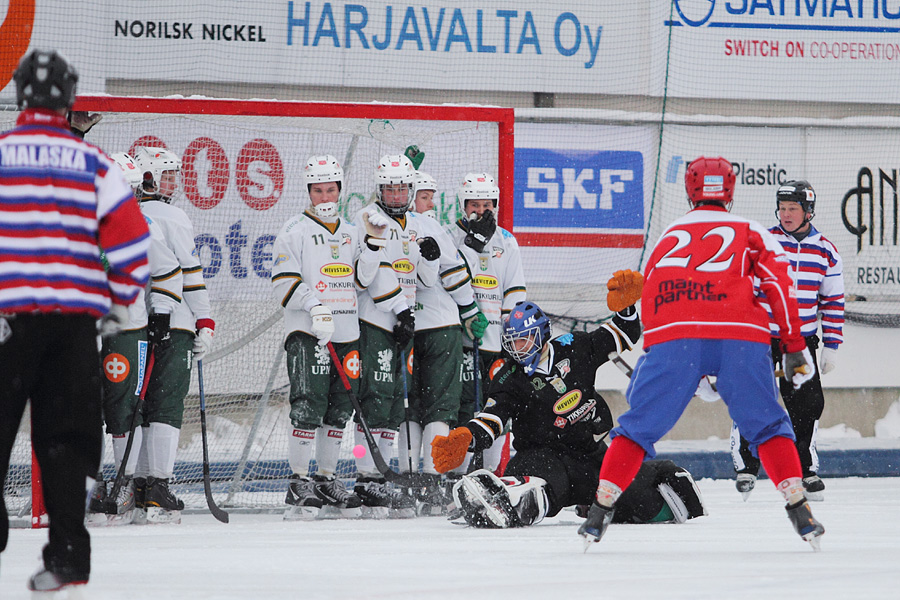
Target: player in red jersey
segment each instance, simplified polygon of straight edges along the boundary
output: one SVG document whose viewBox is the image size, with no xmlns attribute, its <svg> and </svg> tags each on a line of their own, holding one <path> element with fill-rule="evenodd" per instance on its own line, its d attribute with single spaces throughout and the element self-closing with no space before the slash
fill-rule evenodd
<svg viewBox="0 0 900 600">
<path fill-rule="evenodd" d="M 816 548 L 825 528 L 814 519 L 803 493 L 800 464 L 789 417 L 778 403 L 769 342 L 769 318 L 753 291 L 755 278 L 764 292 L 782 336 L 785 369 L 796 388 L 813 376 L 815 369 L 801 332 L 796 299 L 792 296 L 787 257 L 777 240 L 759 223 L 729 214 L 736 180 L 730 162 L 722 158 L 699 157 L 688 166 L 684 181 L 692 210 L 672 223 L 664 232 L 649 256 L 642 296 L 642 319 L 645 325 L 644 349 L 626 393 L 631 408 L 619 418 L 619 424 L 612 432 L 613 440 L 602 464 L 595 501 L 584 524 L 578 530 L 587 542 L 599 542 L 612 518 L 616 500 L 632 482 L 644 459 L 655 457 L 654 444 L 675 425 L 691 399 L 702 376 L 717 375 L 718 389 L 733 420 L 737 423 L 787 503 L 786 511 L 797 533 Z"/>
</svg>

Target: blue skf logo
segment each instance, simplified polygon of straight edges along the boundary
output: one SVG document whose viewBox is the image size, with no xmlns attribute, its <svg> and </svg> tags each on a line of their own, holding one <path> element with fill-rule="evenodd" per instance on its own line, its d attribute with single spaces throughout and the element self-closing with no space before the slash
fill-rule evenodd
<svg viewBox="0 0 900 600">
<path fill-rule="evenodd" d="M 516 228 L 566 230 L 570 231 L 603 230 L 642 230 L 644 225 L 643 155 L 636 151 L 560 151 L 540 149 L 520 148 L 516 150 L 515 163 L 514 220 Z"/>
</svg>

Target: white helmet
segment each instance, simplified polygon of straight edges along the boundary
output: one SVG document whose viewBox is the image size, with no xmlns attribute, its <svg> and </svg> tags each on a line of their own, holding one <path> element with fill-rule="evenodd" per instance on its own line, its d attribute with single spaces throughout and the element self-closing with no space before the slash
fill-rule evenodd
<svg viewBox="0 0 900 600">
<path fill-rule="evenodd" d="M 495 214 L 498 205 L 500 193 L 499 188 L 496 184 L 495 180 L 489 173 L 468 173 L 465 177 L 458 194 L 459 207 L 462 214 L 468 218 L 465 205 L 467 200 L 492 200 Z"/>
<path fill-rule="evenodd" d="M 142 186 L 145 193 L 155 195 L 159 195 L 159 184 L 163 173 L 167 171 L 181 172 L 181 160 L 172 152 L 164 148 L 152 147 L 141 147 L 136 150 L 133 159 L 135 164 L 141 172 L 143 177 Z M 170 198 L 162 198 L 168 200 Z"/>
<path fill-rule="evenodd" d="M 110 156 L 122 171 L 131 188 L 137 193 L 141 185 L 142 179 L 142 174 L 135 164 L 133 158 L 128 154 L 123 152 L 110 155 Z"/>
<path fill-rule="evenodd" d="M 435 179 L 427 173 L 423 171 L 416 171 L 412 192 L 414 198 L 417 192 L 422 190 L 437 191 L 437 183 Z"/>
<path fill-rule="evenodd" d="M 414 197 L 412 191 L 413 184 L 415 179 L 416 171 L 409 158 L 403 155 L 389 155 L 382 157 L 375 173 L 376 202 L 389 214 L 393 216 L 400 216 L 406 213 Z M 390 207 L 385 204 L 382 197 L 382 185 L 397 185 L 406 184 L 408 189 L 406 202 L 401 206 Z"/>
<path fill-rule="evenodd" d="M 344 172 L 336 158 L 330 155 L 310 156 L 304 171 L 304 178 L 309 192 L 312 184 L 335 182 L 338 186 L 340 201 L 340 193 L 343 189 Z M 332 218 L 336 216 L 338 206 L 336 202 L 325 202 L 314 207 L 315 214 L 321 218 Z"/>
</svg>

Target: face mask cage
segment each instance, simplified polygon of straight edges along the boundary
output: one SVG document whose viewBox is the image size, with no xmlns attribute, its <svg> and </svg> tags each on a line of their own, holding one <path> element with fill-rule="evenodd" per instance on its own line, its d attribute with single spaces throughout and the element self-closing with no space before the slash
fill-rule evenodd
<svg viewBox="0 0 900 600">
<path fill-rule="evenodd" d="M 536 326 L 520 332 L 503 332 L 501 342 L 503 347 L 515 361 L 521 364 L 528 364 L 540 351 L 542 346 L 541 339 L 540 328 Z M 517 340 L 527 340 L 525 344 L 517 344 Z M 521 346 L 521 350 L 517 350 L 517 346 Z"/>
</svg>

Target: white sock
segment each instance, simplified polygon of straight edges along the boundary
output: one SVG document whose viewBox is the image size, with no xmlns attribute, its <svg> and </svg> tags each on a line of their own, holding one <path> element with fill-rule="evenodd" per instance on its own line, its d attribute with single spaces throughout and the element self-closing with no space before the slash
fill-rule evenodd
<svg viewBox="0 0 900 600">
<path fill-rule="evenodd" d="M 378 447 L 386 463 L 390 464 L 392 459 L 396 456 L 395 447 L 396 431 L 388 429 L 380 429 L 380 436 L 375 439 L 377 439 Z M 381 475 L 379 472 L 379 478 Z"/>
<path fill-rule="evenodd" d="M 303 477 L 307 477 L 309 472 L 309 465 L 315 438 L 315 431 L 290 427 L 289 431 L 290 435 L 288 443 L 288 453 L 289 463 L 293 472 Z"/>
<path fill-rule="evenodd" d="M 448 436 L 450 429 L 448 424 L 443 422 L 433 422 L 427 424 L 424 428 L 422 442 L 423 466 L 423 472 L 430 474 L 437 474 L 431 452 L 434 439 L 438 436 Z"/>
<path fill-rule="evenodd" d="M 400 472 L 409 472 L 411 463 L 413 472 L 418 472 L 418 468 L 420 459 L 420 451 L 423 437 L 421 424 L 414 422 L 405 422 L 400 424 L 399 429 L 399 437 L 397 446 L 398 462 Z M 409 427 L 409 436 L 407 436 L 407 424 Z"/>
<path fill-rule="evenodd" d="M 779 491 L 783 496 L 788 505 L 794 505 L 805 499 L 801 477 L 790 477 L 775 485 Z"/>
<path fill-rule="evenodd" d="M 175 459 L 179 440 L 180 430 L 170 425 L 161 423 L 150 423 L 147 433 L 147 456 L 149 463 L 149 476 L 164 479 L 171 479 L 173 475 Z"/>
<path fill-rule="evenodd" d="M 149 428 L 143 427 L 138 427 L 141 431 L 140 444 L 137 443 L 139 438 L 135 437 L 135 445 L 131 453 L 137 455 L 137 459 L 134 476 L 138 478 L 142 478 L 146 479 L 149 473 L 149 452 L 148 448 L 149 432 Z"/>
<path fill-rule="evenodd" d="M 499 466 L 502 454 L 503 446 L 505 445 L 506 435 L 502 435 L 493 442 L 491 447 L 484 451 L 483 456 L 483 464 L 484 468 L 492 472 Z"/>
<path fill-rule="evenodd" d="M 331 426 L 323 426 L 318 428 L 315 433 L 316 447 L 317 474 L 329 478 L 334 477 L 340 453 L 343 437 L 343 429 L 339 429 Z"/>
<path fill-rule="evenodd" d="M 378 472 L 376 468 L 364 433 L 361 426 L 357 425 L 354 434 L 355 445 L 362 445 L 366 450 L 365 454 L 361 457 L 356 458 L 357 470 L 360 477 L 373 477 L 378 476 Z M 376 440 L 380 440 L 380 430 L 373 430 L 371 433 Z"/>
<path fill-rule="evenodd" d="M 135 474 L 139 456 L 143 442 L 143 427 L 136 427 L 134 433 L 134 439 L 125 469 L 125 475 L 130 477 Z M 129 437 L 129 432 L 119 436 L 112 436 L 114 459 L 117 473 L 120 466 L 125 452 Z"/>
</svg>

